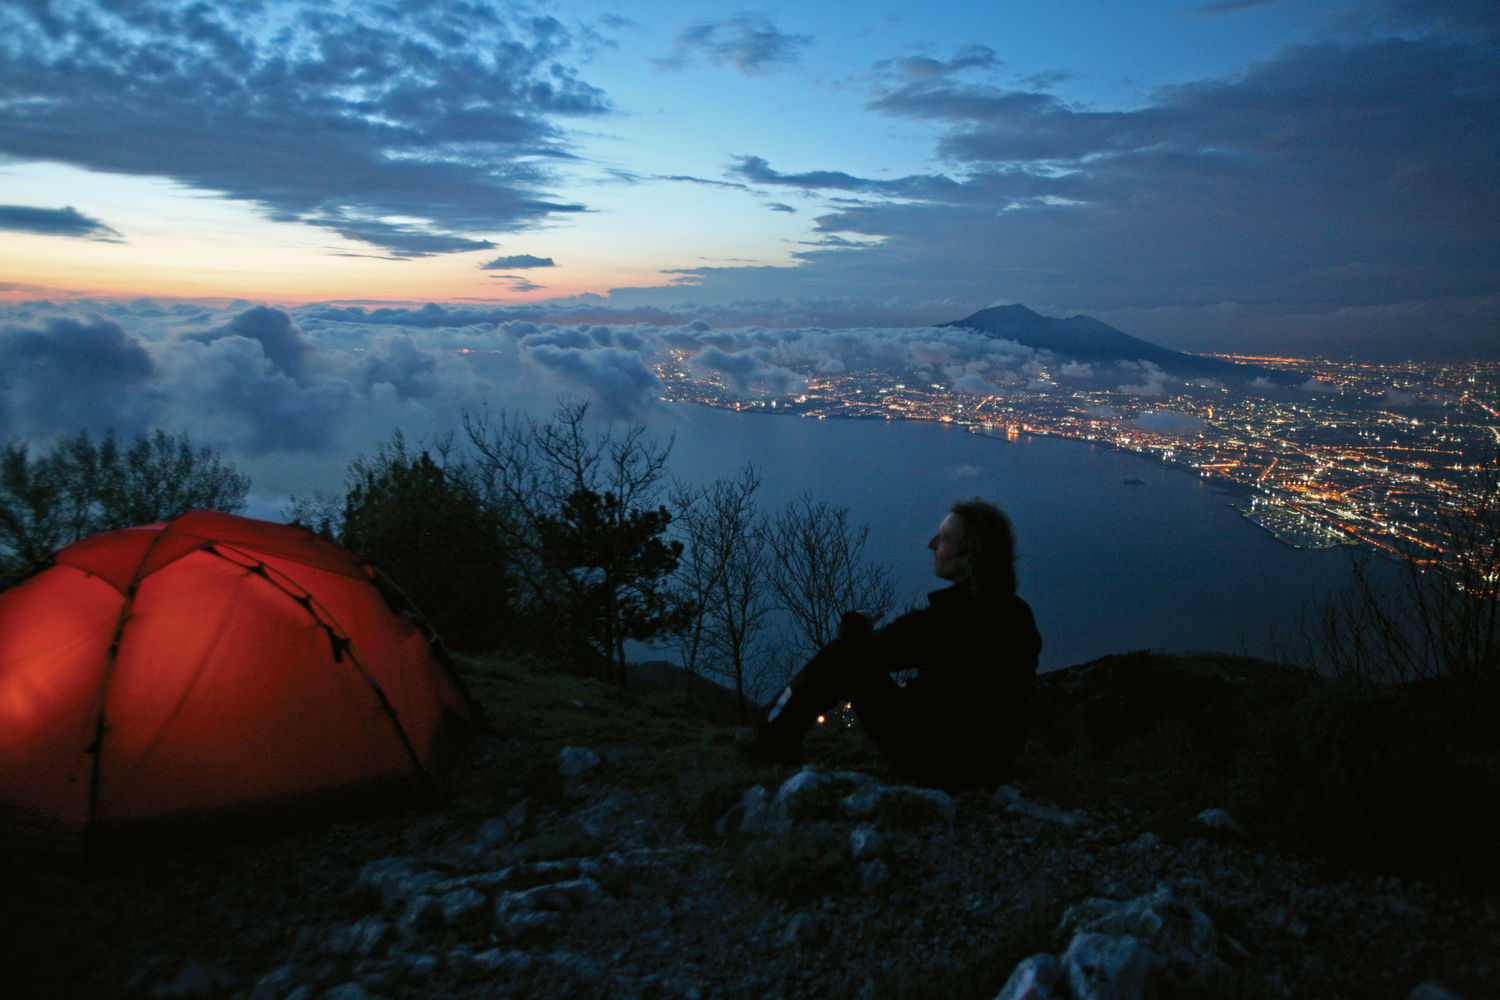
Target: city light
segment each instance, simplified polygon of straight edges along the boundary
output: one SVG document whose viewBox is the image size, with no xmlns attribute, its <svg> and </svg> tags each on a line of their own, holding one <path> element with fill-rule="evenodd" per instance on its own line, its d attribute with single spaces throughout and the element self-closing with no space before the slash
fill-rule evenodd
<svg viewBox="0 0 1500 1000">
<path fill-rule="evenodd" d="M 692 369 L 690 356 L 676 351 L 656 366 L 674 401 L 813 418 L 870 418 L 930 421 L 967 427 L 970 431 L 1015 440 L 1026 434 L 1072 438 L 1133 452 L 1243 492 L 1242 514 L 1287 544 L 1310 549 L 1361 543 L 1388 552 L 1446 552 L 1451 543 L 1446 531 L 1477 510 L 1475 473 L 1500 442 L 1500 362 L 1447 364 L 1342 362 L 1313 358 L 1222 356 L 1223 360 L 1276 368 L 1304 388 L 1256 389 L 1185 383 L 1150 396 L 1088 384 L 1039 379 L 1015 391 L 979 396 L 934 382 L 913 368 L 898 365 L 839 373 L 797 372 L 807 380 L 794 394 L 730 386 L 716 373 Z"/>
</svg>

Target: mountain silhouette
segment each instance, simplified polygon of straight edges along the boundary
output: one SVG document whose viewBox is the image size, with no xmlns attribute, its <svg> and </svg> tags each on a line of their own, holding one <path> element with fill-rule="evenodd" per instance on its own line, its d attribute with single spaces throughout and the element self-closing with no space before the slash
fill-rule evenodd
<svg viewBox="0 0 1500 1000">
<path fill-rule="evenodd" d="M 1244 364 L 1172 350 L 1135 337 L 1099 320 L 1081 314 L 1065 319 L 1043 316 L 1020 304 L 982 309 L 963 319 L 942 324 L 946 327 L 964 328 L 1078 361 L 1098 363 L 1147 362 L 1177 375 L 1249 380 L 1265 377 L 1284 385 L 1292 376 L 1263 366 Z"/>
</svg>

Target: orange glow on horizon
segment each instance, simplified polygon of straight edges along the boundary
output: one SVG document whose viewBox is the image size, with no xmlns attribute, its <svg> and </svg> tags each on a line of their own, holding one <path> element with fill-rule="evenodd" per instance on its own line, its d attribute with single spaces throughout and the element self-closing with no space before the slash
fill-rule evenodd
<svg viewBox="0 0 1500 1000">
<path fill-rule="evenodd" d="M 372 248 L 208 242 L 139 241 L 128 245 L 22 236 L 0 243 L 0 302 L 15 303 L 38 300 L 117 299 L 150 298 L 229 302 L 238 299 L 295 305 L 333 301 L 398 303 L 475 302 L 515 305 L 588 294 L 607 295 L 611 288 L 667 286 L 681 279 L 643 261 L 624 264 L 596 259 L 550 268 L 489 272 L 480 267 L 498 251 L 404 259 L 385 257 Z M 537 288 L 513 288 L 512 283 L 535 282 Z"/>
<path fill-rule="evenodd" d="M 63 302 L 86 299 L 126 299 L 145 298 L 229 303 L 238 299 L 294 305 L 331 301 L 386 304 L 442 302 L 470 302 L 514 305 L 593 294 L 607 297 L 610 288 L 666 286 L 675 283 L 654 271 L 633 275 L 610 276 L 612 280 L 592 280 L 579 276 L 528 290 L 509 290 L 504 284 L 481 275 L 423 276 L 424 280 L 398 281 L 391 275 L 351 277 L 315 274 L 302 276 L 284 273 L 251 275 L 214 270 L 195 276 L 146 272 L 123 274 L 73 274 L 65 278 L 54 273 L 29 273 L 24 269 L 10 269 L 8 279 L 0 287 L 0 302 L 12 304 L 45 299 Z"/>
</svg>

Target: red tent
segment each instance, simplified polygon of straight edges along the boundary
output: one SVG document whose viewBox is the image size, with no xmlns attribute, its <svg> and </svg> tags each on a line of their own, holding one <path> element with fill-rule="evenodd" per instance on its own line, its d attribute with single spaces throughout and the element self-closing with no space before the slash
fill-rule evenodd
<svg viewBox="0 0 1500 1000">
<path fill-rule="evenodd" d="M 408 804 L 431 795 L 431 771 L 477 719 L 437 642 L 375 587 L 373 571 L 346 550 L 303 529 L 200 510 L 172 522 L 97 534 L 59 551 L 52 566 L 0 594 L 0 838 L 71 851 L 110 852 L 183 834 L 191 836 L 332 818 L 375 804 Z"/>
</svg>

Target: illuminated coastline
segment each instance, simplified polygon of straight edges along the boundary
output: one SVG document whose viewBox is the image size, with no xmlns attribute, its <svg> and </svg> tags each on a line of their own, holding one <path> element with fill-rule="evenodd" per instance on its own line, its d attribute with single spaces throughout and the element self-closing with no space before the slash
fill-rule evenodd
<svg viewBox="0 0 1500 1000">
<path fill-rule="evenodd" d="M 892 367 L 825 375 L 804 371 L 805 385 L 790 393 L 730 387 L 716 374 L 693 369 L 685 352 L 657 364 L 666 400 L 822 419 L 920 420 L 955 424 L 994 436 L 1045 435 L 1085 441 L 1147 456 L 1219 483 L 1245 498 L 1244 515 L 1289 545 L 1305 547 L 1362 544 L 1386 551 L 1441 559 L 1446 541 L 1442 523 L 1474 512 L 1473 477 L 1481 461 L 1500 446 L 1500 364 L 1492 362 L 1375 364 L 1300 358 L 1224 356 L 1225 360 L 1270 366 L 1305 380 L 1301 389 L 1233 389 L 1209 382 L 1168 385 L 1158 394 L 1062 384 L 1042 370 L 1029 385 L 989 396 L 971 395 Z"/>
</svg>

